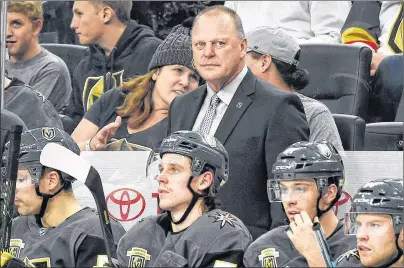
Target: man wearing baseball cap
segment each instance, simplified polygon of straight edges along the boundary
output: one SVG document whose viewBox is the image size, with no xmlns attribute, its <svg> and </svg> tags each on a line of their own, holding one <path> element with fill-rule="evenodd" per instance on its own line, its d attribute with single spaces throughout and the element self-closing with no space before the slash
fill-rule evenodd
<svg viewBox="0 0 404 268">
<path fill-rule="evenodd" d="M 343 151 L 342 143 L 335 123 L 331 113 L 327 107 L 322 103 L 314 99 L 305 96 L 294 91 L 303 89 L 309 83 L 308 72 L 297 67 L 299 62 L 301 49 L 297 42 L 284 30 L 280 28 L 260 27 L 249 32 L 246 36 L 248 44 L 246 62 L 254 75 L 286 91 L 293 92 L 301 99 L 310 128 L 310 134 L 309 141 L 320 141 L 325 140 L 332 143 L 338 151 Z"/>
</svg>

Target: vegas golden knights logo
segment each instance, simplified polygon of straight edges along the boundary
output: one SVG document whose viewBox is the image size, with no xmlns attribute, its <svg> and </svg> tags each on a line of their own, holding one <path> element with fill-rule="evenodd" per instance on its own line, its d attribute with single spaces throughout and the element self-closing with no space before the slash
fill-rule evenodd
<svg viewBox="0 0 404 268">
<path fill-rule="evenodd" d="M 33 267 L 42 268 L 51 267 L 50 258 L 48 257 L 32 259 L 30 259 L 26 257 L 24 260 L 24 262 L 25 266 L 29 267 Z"/>
<path fill-rule="evenodd" d="M 97 261 L 95 266 L 93 266 L 93 268 L 102 267 L 108 267 L 109 263 L 108 256 L 106 255 L 97 255 Z"/>
<path fill-rule="evenodd" d="M 147 254 L 147 250 L 140 248 L 135 247 L 128 251 L 127 252 L 127 256 L 130 257 L 129 260 L 129 267 L 141 268 L 145 267 L 146 261 L 150 260 L 151 256 L 152 255 Z"/>
<path fill-rule="evenodd" d="M 88 112 L 89 109 L 93 104 L 104 92 L 104 76 L 100 76 L 96 77 L 88 77 L 85 82 L 84 87 L 83 94 L 82 98 L 84 110 Z M 111 76 L 112 83 L 112 87 L 119 87 L 122 82 L 123 82 L 123 76 L 124 70 L 121 70 L 121 71 L 113 73 Z"/>
<path fill-rule="evenodd" d="M 56 132 L 55 134 L 55 130 L 54 128 L 44 127 L 42 129 L 42 137 L 46 139 L 47 140 L 51 140 L 55 138 Z"/>
<path fill-rule="evenodd" d="M 15 258 L 19 258 L 21 251 L 25 246 L 25 243 L 23 243 L 23 240 L 19 239 L 11 239 L 10 242 L 10 246 L 8 252 Z"/>
<path fill-rule="evenodd" d="M 352 257 L 357 259 L 360 260 L 360 256 L 358 250 L 356 249 L 352 249 L 354 250 L 350 250 L 346 252 L 339 257 L 337 258 L 336 263 L 338 263 L 344 260 L 344 259 L 348 260 Z"/>
<path fill-rule="evenodd" d="M 261 251 L 261 255 L 258 256 L 259 261 L 262 263 L 262 267 L 272 268 L 273 267 L 277 267 L 277 259 L 275 258 L 279 257 L 279 252 L 274 248 L 268 248 L 266 249 Z"/>
<path fill-rule="evenodd" d="M 400 10 L 392 26 L 391 31 L 389 35 L 388 42 L 388 46 L 391 51 L 396 54 L 401 53 L 404 51 L 403 41 L 404 39 L 404 24 L 403 20 L 404 14 L 404 4 L 402 3 L 401 2 Z"/>
</svg>

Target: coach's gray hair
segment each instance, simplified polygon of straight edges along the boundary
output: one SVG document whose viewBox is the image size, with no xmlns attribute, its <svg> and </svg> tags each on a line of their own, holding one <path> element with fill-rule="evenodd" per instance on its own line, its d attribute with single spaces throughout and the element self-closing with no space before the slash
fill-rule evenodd
<svg viewBox="0 0 404 268">
<path fill-rule="evenodd" d="M 196 17 L 193 23 L 193 27 L 194 26 L 198 19 L 203 15 L 209 13 L 215 14 L 216 13 L 224 13 L 230 15 L 233 20 L 238 36 L 241 40 L 245 38 L 245 35 L 241 19 L 237 13 L 233 10 L 229 8 L 222 5 L 217 5 L 209 7 L 208 7 L 202 10 Z"/>
<path fill-rule="evenodd" d="M 92 3 L 98 6 L 102 5 L 107 6 L 114 10 L 118 19 L 122 22 L 124 23 L 129 20 L 130 20 L 130 16 L 132 7 L 132 1 L 124 0 L 121 0 L 117 1 L 92 1 Z"/>
</svg>

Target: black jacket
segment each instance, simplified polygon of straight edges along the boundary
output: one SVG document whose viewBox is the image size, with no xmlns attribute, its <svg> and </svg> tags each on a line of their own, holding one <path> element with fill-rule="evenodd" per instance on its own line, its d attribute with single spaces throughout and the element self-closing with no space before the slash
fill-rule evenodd
<svg viewBox="0 0 404 268">
<path fill-rule="evenodd" d="M 254 239 L 267 231 L 272 227 L 286 224 L 286 216 L 279 203 L 269 203 L 266 187 L 268 179 L 272 177 L 272 166 L 278 154 L 294 143 L 300 141 L 307 141 L 310 133 L 303 106 L 297 95 L 281 90 L 255 77 L 249 70 L 236 91 L 214 135 L 224 146 L 227 150 L 229 155 L 229 181 L 219 190 L 218 197 L 223 204 L 223 210 L 233 214 L 242 220 L 249 230 Z M 180 130 L 191 130 L 206 96 L 207 87 L 204 85 L 195 90 L 175 98 L 170 107 L 168 119 L 168 132 L 170 133 Z"/>
<path fill-rule="evenodd" d="M 106 91 L 114 87 L 118 87 L 123 80 L 147 73 L 148 66 L 155 51 L 161 42 L 161 40 L 155 37 L 154 33 L 149 27 L 138 24 L 134 21 L 129 21 L 125 30 L 110 55 L 107 57 L 102 49 L 94 45 L 90 46 L 85 57 L 79 64 L 74 72 L 73 79 L 73 90 L 67 112 L 68 116 L 73 119 L 73 128 L 77 125 L 85 113 L 98 98 Z"/>
<path fill-rule="evenodd" d="M 50 101 L 45 98 L 39 91 L 37 91 L 16 78 L 13 79 L 4 91 L 4 108 L 9 111 L 15 114 L 22 119 L 28 129 L 31 129 L 43 127 L 54 127 L 63 129 L 62 122 L 56 110 Z"/>
</svg>

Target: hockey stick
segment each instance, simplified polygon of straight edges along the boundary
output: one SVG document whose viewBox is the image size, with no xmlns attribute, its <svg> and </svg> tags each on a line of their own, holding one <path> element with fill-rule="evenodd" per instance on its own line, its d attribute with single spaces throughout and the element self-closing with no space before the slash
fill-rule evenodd
<svg viewBox="0 0 404 268">
<path fill-rule="evenodd" d="M 10 146 L 8 152 L 8 158 L 7 167 L 4 167 L 6 173 L 2 174 L 2 181 L 0 183 L 1 192 L 0 201 L 2 201 L 0 207 L 1 211 L 0 232 L 0 251 L 4 252 L 9 250 L 12 224 L 14 208 L 14 204 L 16 184 L 18 169 L 21 136 L 22 130 L 22 125 L 12 125 L 10 132 Z M 3 179 L 4 174 L 5 175 L 4 181 Z"/>
<path fill-rule="evenodd" d="M 101 179 L 99 174 L 95 168 L 81 157 L 61 145 L 54 143 L 48 143 L 43 149 L 40 158 L 40 163 L 45 166 L 59 170 L 73 177 L 87 186 L 94 198 L 97 207 L 107 254 L 110 267 L 114 267 L 114 264 L 112 260 L 112 253 L 113 251 L 111 247 L 114 243 L 113 236 L 104 193 Z"/>
<path fill-rule="evenodd" d="M 326 242 L 322 228 L 319 222 L 315 222 L 312 228 L 316 236 L 321 252 L 322 257 L 325 263 L 327 268 L 331 268 L 335 267 L 335 266 L 332 260 L 330 250 L 327 243 Z"/>
</svg>

